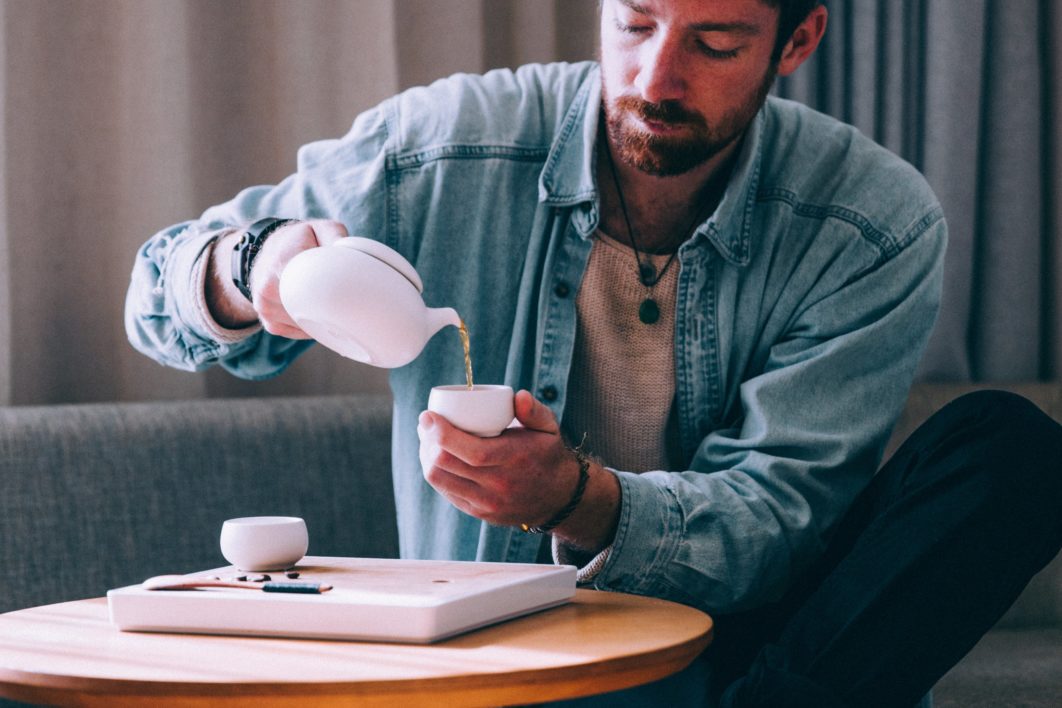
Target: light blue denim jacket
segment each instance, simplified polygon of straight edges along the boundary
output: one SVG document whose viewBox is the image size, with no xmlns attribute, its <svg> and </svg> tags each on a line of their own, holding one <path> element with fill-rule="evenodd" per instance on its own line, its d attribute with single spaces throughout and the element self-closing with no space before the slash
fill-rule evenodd
<svg viewBox="0 0 1062 708">
<path fill-rule="evenodd" d="M 904 401 L 938 307 L 946 229 L 937 199 L 917 171 L 847 126 L 794 103 L 771 98 L 749 128 L 723 201 L 679 252 L 680 272 L 674 341 L 677 407 L 685 469 L 636 474 L 617 470 L 623 501 L 612 550 L 593 587 L 669 598 L 719 613 L 743 610 L 776 597 L 820 554 L 836 521 L 876 469 L 889 431 Z M 346 137 L 309 144 L 299 151 L 297 172 L 278 185 L 253 187 L 193 220 L 155 234 L 138 253 L 127 301 L 126 324 L 132 345 L 162 363 L 194 371 L 217 363 L 239 376 L 256 379 L 278 374 L 307 346 L 259 330 L 227 331 L 210 320 L 201 301 L 205 257 L 218 230 L 267 216 L 338 219 L 354 234 L 380 239 L 409 259 L 423 278 L 428 305 L 455 307 L 470 326 L 476 381 L 530 389 L 561 417 L 577 324 L 575 298 L 600 215 L 594 167 L 601 79 L 595 64 L 532 66 L 478 76 L 460 75 L 402 93 L 358 117 Z M 424 482 L 418 458 L 417 419 L 434 384 L 463 382 L 463 361 L 456 331 L 438 333 L 414 362 L 392 372 L 394 484 L 403 557 L 533 562 L 541 539 L 515 529 L 489 526 L 456 510 Z"/>
</svg>

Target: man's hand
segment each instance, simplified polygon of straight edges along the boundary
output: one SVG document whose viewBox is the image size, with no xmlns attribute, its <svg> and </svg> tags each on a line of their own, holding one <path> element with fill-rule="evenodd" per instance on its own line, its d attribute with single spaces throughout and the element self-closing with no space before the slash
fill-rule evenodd
<svg viewBox="0 0 1062 708">
<path fill-rule="evenodd" d="M 243 232 L 238 230 L 218 240 L 214 247 L 211 259 L 211 271 L 206 284 L 207 306 L 217 322 L 227 328 L 245 327 L 258 319 L 267 332 L 293 339 L 308 339 L 308 335 L 297 326 L 282 305 L 279 294 L 279 277 L 284 268 L 293 257 L 304 250 L 329 244 L 348 235 L 346 228 L 341 222 L 322 220 L 289 223 L 269 235 L 252 265 L 250 283 L 252 301 L 248 301 L 231 281 L 231 261 L 233 248 Z"/>
<path fill-rule="evenodd" d="M 426 480 L 458 509 L 491 524 L 515 526 L 524 523 L 534 526 L 546 523 L 571 500 L 579 478 L 579 463 L 573 452 L 566 448 L 554 414 L 526 391 L 516 393 L 514 407 L 518 426 L 511 427 L 495 438 L 480 438 L 457 429 L 437 413 L 426 411 L 419 418 L 420 458 Z M 554 529 L 553 533 L 564 540 L 587 551 L 596 552 L 611 543 L 618 517 L 620 497 L 619 483 L 614 476 L 597 463 L 591 463 L 587 487 L 582 500 L 570 517 Z"/>
</svg>

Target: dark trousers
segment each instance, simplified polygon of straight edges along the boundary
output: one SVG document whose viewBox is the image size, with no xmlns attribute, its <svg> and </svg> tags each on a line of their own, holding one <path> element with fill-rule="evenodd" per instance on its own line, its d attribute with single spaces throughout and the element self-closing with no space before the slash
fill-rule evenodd
<svg viewBox="0 0 1062 708">
<path fill-rule="evenodd" d="M 759 706 L 775 708 L 849 706 L 859 708 L 914 706 L 1005 612 L 1029 581 L 1062 548 L 1062 427 L 1025 399 L 1005 392 L 987 391 L 966 395 L 943 408 L 912 435 L 873 480 L 841 523 L 825 556 L 779 602 L 745 614 L 716 617 L 716 633 L 708 657 L 714 671 L 723 673 L 721 705 L 731 708 Z"/>
</svg>

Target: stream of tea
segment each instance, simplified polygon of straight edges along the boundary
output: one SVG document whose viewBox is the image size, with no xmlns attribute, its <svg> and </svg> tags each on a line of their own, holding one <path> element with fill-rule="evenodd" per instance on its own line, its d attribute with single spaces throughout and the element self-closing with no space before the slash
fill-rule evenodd
<svg viewBox="0 0 1062 708">
<path fill-rule="evenodd" d="M 462 342 L 464 353 L 464 363 L 465 367 L 467 390 L 473 390 L 473 378 L 470 351 L 470 340 L 467 327 L 462 319 L 459 328 L 459 333 Z"/>
</svg>

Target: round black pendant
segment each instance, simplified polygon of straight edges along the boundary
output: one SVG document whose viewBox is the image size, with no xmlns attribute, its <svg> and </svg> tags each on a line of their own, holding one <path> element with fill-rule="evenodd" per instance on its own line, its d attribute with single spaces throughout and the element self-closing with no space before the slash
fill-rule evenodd
<svg viewBox="0 0 1062 708">
<path fill-rule="evenodd" d="M 651 298 L 646 298 L 641 304 L 639 308 L 639 317 L 640 321 L 646 324 L 654 324 L 659 320 L 660 314 L 660 310 L 658 304 Z"/>
<path fill-rule="evenodd" d="M 649 263 L 639 264 L 639 274 L 642 284 L 649 287 L 656 283 L 656 271 L 652 264 Z"/>
</svg>

